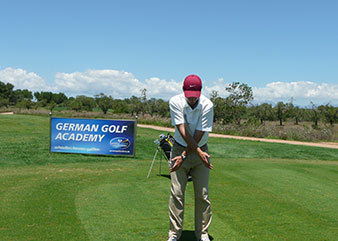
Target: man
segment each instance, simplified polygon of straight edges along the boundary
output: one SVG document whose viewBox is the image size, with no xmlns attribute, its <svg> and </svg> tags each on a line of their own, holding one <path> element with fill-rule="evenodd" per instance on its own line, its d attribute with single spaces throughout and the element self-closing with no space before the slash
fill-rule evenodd
<svg viewBox="0 0 338 241">
<path fill-rule="evenodd" d="M 211 220 L 211 209 L 208 194 L 209 170 L 214 168 L 210 161 L 210 157 L 207 144 L 208 138 L 208 132 L 212 131 L 213 117 L 213 103 L 203 95 L 201 95 L 202 83 L 201 79 L 196 75 L 190 75 L 185 78 L 183 85 L 184 94 L 177 95 L 171 98 L 169 102 L 172 123 L 175 127 L 175 141 L 173 147 L 170 173 L 171 171 L 171 194 L 169 204 L 169 214 L 170 224 L 169 237 L 168 241 L 175 241 L 179 239 L 182 233 L 184 210 L 184 197 L 187 181 L 187 175 L 190 171 L 194 185 L 195 201 L 195 234 L 198 240 L 209 241 L 208 230 Z"/>
</svg>

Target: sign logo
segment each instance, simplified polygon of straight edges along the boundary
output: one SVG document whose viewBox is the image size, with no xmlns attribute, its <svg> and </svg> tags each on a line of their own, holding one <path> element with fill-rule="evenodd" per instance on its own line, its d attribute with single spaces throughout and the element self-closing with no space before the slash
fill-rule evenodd
<svg viewBox="0 0 338 241">
<path fill-rule="evenodd" d="M 122 137 L 117 137 L 110 140 L 110 146 L 114 149 L 126 149 L 130 146 L 130 142 L 129 139 Z"/>
</svg>

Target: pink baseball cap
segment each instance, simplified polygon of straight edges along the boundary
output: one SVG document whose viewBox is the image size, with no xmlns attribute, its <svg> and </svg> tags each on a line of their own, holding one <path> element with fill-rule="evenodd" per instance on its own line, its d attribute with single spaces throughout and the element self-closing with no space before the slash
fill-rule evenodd
<svg viewBox="0 0 338 241">
<path fill-rule="evenodd" d="M 199 76 L 195 75 L 191 74 L 193 75 L 188 75 L 184 80 L 183 86 L 183 90 L 185 95 L 185 97 L 189 98 L 190 97 L 194 97 L 199 98 L 201 94 L 202 84 L 202 82 Z"/>
</svg>

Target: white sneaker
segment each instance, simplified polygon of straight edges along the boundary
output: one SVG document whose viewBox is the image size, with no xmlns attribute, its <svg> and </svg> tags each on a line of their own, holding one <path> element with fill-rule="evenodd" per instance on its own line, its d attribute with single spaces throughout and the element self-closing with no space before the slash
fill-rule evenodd
<svg viewBox="0 0 338 241">
<path fill-rule="evenodd" d="M 204 237 L 199 241 L 210 241 L 209 237 L 207 236 L 208 237 Z"/>
<path fill-rule="evenodd" d="M 169 237 L 167 241 L 177 241 L 177 239 L 173 237 Z"/>
</svg>

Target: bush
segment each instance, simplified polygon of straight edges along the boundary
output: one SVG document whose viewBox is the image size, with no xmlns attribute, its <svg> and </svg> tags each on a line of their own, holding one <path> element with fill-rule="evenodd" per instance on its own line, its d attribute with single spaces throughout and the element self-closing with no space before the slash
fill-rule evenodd
<svg viewBox="0 0 338 241">
<path fill-rule="evenodd" d="M 309 141 L 338 141 L 337 127 L 332 126 L 325 124 L 318 126 L 312 127 L 311 123 L 305 123 L 302 125 L 295 125 L 287 123 L 281 127 L 278 122 L 266 122 L 261 125 L 257 125 L 257 123 L 247 122 L 241 125 L 230 125 L 232 124 L 225 125 L 218 123 L 214 123 L 214 132 L 232 135 L 246 136 L 250 137 L 267 138 L 281 139 L 286 140 Z"/>
</svg>

